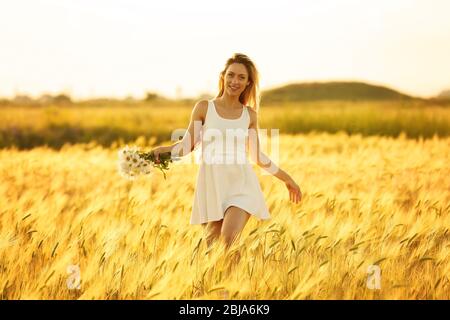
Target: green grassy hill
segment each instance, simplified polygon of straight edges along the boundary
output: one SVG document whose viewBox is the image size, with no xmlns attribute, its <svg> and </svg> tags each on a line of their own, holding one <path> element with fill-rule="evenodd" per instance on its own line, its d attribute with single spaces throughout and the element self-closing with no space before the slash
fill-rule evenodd
<svg viewBox="0 0 450 320">
<path fill-rule="evenodd" d="M 264 91 L 262 95 L 262 101 L 266 103 L 294 102 L 299 101 L 340 100 L 362 101 L 381 100 L 413 100 L 418 98 L 413 97 L 383 86 L 373 85 L 361 82 L 315 82 L 291 84 L 269 90 Z"/>
</svg>

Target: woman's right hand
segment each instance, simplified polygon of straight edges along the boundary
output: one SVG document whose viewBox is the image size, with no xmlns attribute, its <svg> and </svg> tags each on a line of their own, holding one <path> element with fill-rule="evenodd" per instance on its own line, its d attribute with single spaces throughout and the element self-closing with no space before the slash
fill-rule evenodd
<svg viewBox="0 0 450 320">
<path fill-rule="evenodd" d="M 165 153 L 168 152 L 167 149 L 167 147 L 163 146 L 159 146 L 151 150 L 151 154 L 152 152 L 155 158 L 155 163 L 158 164 L 160 163 L 160 157 L 159 157 L 161 153 Z"/>
</svg>

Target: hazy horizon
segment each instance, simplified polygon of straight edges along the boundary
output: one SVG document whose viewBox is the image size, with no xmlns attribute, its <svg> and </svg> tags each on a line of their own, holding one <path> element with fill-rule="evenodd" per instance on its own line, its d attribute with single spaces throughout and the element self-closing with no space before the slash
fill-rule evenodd
<svg viewBox="0 0 450 320">
<path fill-rule="evenodd" d="M 0 99 L 14 99 L 15 97 L 26 96 L 33 99 L 38 99 L 43 96 L 46 95 L 54 96 L 62 94 L 69 96 L 72 100 L 77 101 L 83 101 L 101 99 L 115 99 L 119 100 L 124 99 L 130 99 L 128 98 L 139 100 L 145 98 L 146 93 L 139 96 L 133 95 L 132 94 L 121 96 L 115 96 L 113 95 L 109 96 L 105 95 L 101 96 L 92 96 L 78 97 L 73 95 L 69 92 L 62 91 L 56 92 L 43 92 L 36 94 L 29 94 L 25 92 L 17 92 L 16 94 L 8 96 L 0 96 Z M 397 89 L 384 84 L 370 82 L 357 79 L 358 80 L 334 79 L 329 80 L 307 81 L 303 81 L 284 83 L 280 85 L 275 85 L 270 87 L 264 88 L 260 88 L 262 92 L 273 89 L 285 86 L 292 84 L 314 83 L 337 82 L 362 82 L 370 85 L 379 86 L 383 86 L 389 89 L 396 90 L 405 95 L 405 93 Z M 190 99 L 197 98 L 203 95 L 208 95 L 215 96 L 216 92 L 203 92 L 196 95 L 176 97 L 167 95 L 163 93 L 152 90 L 148 90 L 147 93 L 154 93 L 163 98 L 170 99 Z M 419 95 L 410 94 L 406 93 L 407 95 L 418 98 L 431 98 L 436 96 L 439 94 L 429 97 L 423 97 Z"/>
<path fill-rule="evenodd" d="M 65 93 L 78 100 L 103 97 L 122 98 L 129 96 L 140 99 L 149 91 L 170 98 L 187 98 L 216 93 L 219 73 L 233 52 L 245 53 L 253 59 L 261 74 L 261 91 L 291 83 L 341 81 L 357 81 L 384 86 L 412 96 L 428 98 L 450 88 L 450 40 L 450 19 L 446 16 L 450 9 L 450 1 L 400 0 L 393 2 L 385 0 L 372 3 L 353 0 L 333 1 L 292 0 L 249 2 L 229 1 L 221 7 L 216 3 L 197 0 L 188 3 L 177 1 L 155 3 L 133 0 L 95 1 L 19 0 L 8 3 L 0 0 L 0 97 L 11 98 L 20 93 L 36 98 L 44 94 Z"/>
</svg>

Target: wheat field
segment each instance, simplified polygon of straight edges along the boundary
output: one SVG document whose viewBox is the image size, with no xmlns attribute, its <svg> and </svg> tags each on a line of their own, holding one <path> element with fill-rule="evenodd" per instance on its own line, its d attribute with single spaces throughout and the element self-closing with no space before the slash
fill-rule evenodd
<svg viewBox="0 0 450 320">
<path fill-rule="evenodd" d="M 254 166 L 271 214 L 271 220 L 261 221 L 251 218 L 238 241 L 226 252 L 219 242 L 208 251 L 201 226 L 188 225 L 198 167 L 194 162 L 172 164 L 165 181 L 160 171 L 133 182 L 122 179 L 116 169 L 118 144 L 108 148 L 93 144 L 66 145 L 59 152 L 45 146 L 22 151 L 14 148 L 0 150 L 0 299 L 450 299 L 450 138 L 415 139 L 338 134 L 317 133 L 280 136 L 280 166 L 297 181 L 303 191 L 303 200 L 298 204 L 289 203 L 288 192 L 283 183 Z M 379 267 L 379 287 L 368 286 L 373 266 Z"/>
</svg>

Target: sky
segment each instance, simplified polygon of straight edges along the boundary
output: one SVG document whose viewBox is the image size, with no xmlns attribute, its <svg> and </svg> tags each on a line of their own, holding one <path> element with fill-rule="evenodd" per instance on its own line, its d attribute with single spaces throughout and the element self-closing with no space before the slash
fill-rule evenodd
<svg viewBox="0 0 450 320">
<path fill-rule="evenodd" d="M 431 97 L 450 87 L 450 0 L 288 0 L 256 1 L 230 0 L 221 2 L 201 0 L 180 1 L 96 0 L 0 0 L 0 97 L 12 97 L 18 93 L 37 97 L 42 94 L 66 93 L 77 99 L 100 97 L 124 98 L 130 96 L 141 98 L 149 91 L 173 98 L 192 97 L 202 94 L 216 94 L 219 74 L 228 58 L 235 52 L 244 53 L 252 59 L 260 72 L 260 87 L 264 90 L 278 87 L 288 83 L 311 81 L 362 81 L 377 85 L 384 85 L 414 96 Z"/>
</svg>

